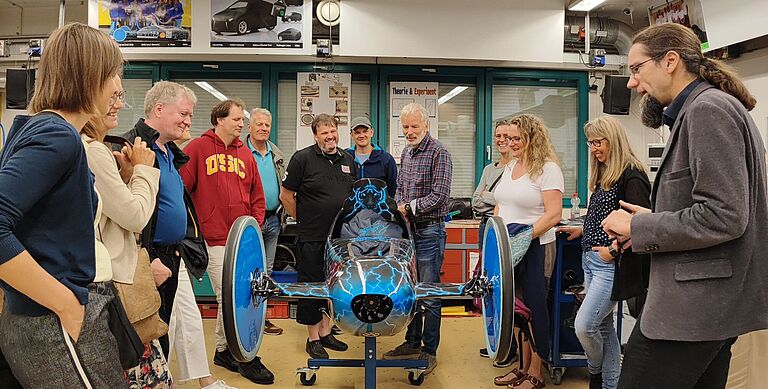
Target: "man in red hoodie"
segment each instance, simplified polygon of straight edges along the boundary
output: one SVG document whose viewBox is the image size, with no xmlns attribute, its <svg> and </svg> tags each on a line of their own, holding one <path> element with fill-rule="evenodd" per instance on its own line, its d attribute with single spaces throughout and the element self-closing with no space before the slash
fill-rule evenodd
<svg viewBox="0 0 768 389">
<path fill-rule="evenodd" d="M 230 227 L 239 216 L 252 215 L 262 225 L 266 210 L 264 192 L 256 163 L 249 150 L 239 138 L 244 126 L 244 103 L 239 99 L 223 101 L 212 108 L 211 122 L 214 127 L 205 132 L 202 136 L 191 141 L 184 151 L 191 159 L 180 171 L 184 183 L 192 198 L 199 215 L 203 234 L 206 240 L 209 256 L 208 273 L 220 307 L 221 297 L 224 248 Z M 215 364 L 239 373 L 253 382 L 261 384 L 271 384 L 274 380 L 273 374 L 263 365 L 258 357 L 248 364 L 237 363 L 228 349 L 223 327 L 222 313 L 220 309 L 217 316 Z"/>
</svg>

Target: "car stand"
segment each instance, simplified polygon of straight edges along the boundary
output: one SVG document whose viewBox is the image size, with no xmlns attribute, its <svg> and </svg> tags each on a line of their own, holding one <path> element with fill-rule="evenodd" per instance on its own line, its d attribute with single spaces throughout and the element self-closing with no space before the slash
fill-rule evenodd
<svg viewBox="0 0 768 389">
<path fill-rule="evenodd" d="M 377 359 L 377 348 L 376 337 L 365 337 L 365 359 L 308 359 L 307 367 L 296 369 L 302 385 L 309 386 L 313 385 L 316 381 L 316 373 L 320 367 L 361 367 L 365 369 L 365 389 L 376 389 L 376 369 L 386 367 L 405 368 L 408 372 L 408 379 L 411 384 L 417 386 L 422 384 L 425 377 L 423 373 L 429 363 L 425 360 L 385 360 Z"/>
</svg>

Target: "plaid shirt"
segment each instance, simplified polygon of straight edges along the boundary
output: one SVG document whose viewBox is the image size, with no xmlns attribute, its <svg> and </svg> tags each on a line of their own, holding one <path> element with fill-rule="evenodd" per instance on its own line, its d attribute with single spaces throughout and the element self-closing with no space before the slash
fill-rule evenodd
<svg viewBox="0 0 768 389">
<path fill-rule="evenodd" d="M 398 204 L 407 203 L 415 204 L 414 211 L 416 215 L 415 222 L 423 222 L 435 219 L 443 219 L 448 212 L 452 172 L 452 163 L 450 154 L 440 142 L 434 139 L 428 133 L 419 145 L 415 147 L 406 147 L 401 156 L 401 164 L 397 179 L 397 190 L 395 199 Z"/>
</svg>

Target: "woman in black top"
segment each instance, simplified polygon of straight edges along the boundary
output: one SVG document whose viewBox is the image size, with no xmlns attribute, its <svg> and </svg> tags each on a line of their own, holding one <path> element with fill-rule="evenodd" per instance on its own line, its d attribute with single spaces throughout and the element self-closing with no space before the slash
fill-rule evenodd
<svg viewBox="0 0 768 389">
<path fill-rule="evenodd" d="M 644 167 L 631 150 L 624 130 L 618 121 L 611 117 L 600 117 L 585 124 L 585 132 L 590 151 L 590 164 L 589 187 L 592 192 L 585 221 L 583 227 L 561 227 L 559 231 L 569 233 L 568 240 L 582 236 L 584 283 L 586 296 L 576 316 L 575 329 L 587 357 L 590 374 L 590 389 L 613 389 L 617 387 L 620 370 L 620 346 L 613 319 L 615 301 L 642 293 L 647 279 L 642 273 L 642 258 L 632 258 L 630 249 L 621 253 L 616 241 L 612 241 L 602 229 L 601 223 L 610 212 L 619 208 L 619 200 L 650 206 L 650 186 Z M 629 273 L 629 280 L 625 277 Z"/>
</svg>

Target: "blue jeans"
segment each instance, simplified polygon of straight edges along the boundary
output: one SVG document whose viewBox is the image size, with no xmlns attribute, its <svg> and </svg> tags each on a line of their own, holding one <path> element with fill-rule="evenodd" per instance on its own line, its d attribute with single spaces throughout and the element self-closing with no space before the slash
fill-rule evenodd
<svg viewBox="0 0 768 389">
<path fill-rule="evenodd" d="M 264 241 L 267 266 L 267 273 L 271 274 L 274 263 L 277 244 L 281 226 L 277 215 L 273 215 L 266 218 L 262 228 L 262 236 Z"/>
<path fill-rule="evenodd" d="M 614 278 L 614 262 L 604 262 L 597 252 L 588 251 L 583 253 L 584 284 L 586 297 L 578 311 L 575 322 L 575 328 L 576 334 L 582 345 L 588 360 L 588 367 L 591 374 L 602 374 L 603 389 L 613 389 L 617 388 L 620 371 L 620 345 L 614 322 L 613 312 L 617 302 L 610 299 Z"/>
<path fill-rule="evenodd" d="M 418 282 L 440 282 L 440 273 L 445 249 L 446 237 L 444 223 L 437 223 L 414 231 L 415 250 L 418 278 Z M 424 347 L 422 351 L 435 356 L 439 344 L 441 319 L 441 299 L 425 299 L 420 301 L 413 319 L 407 328 L 406 341 L 411 347 L 420 348 L 423 340 Z"/>
</svg>

